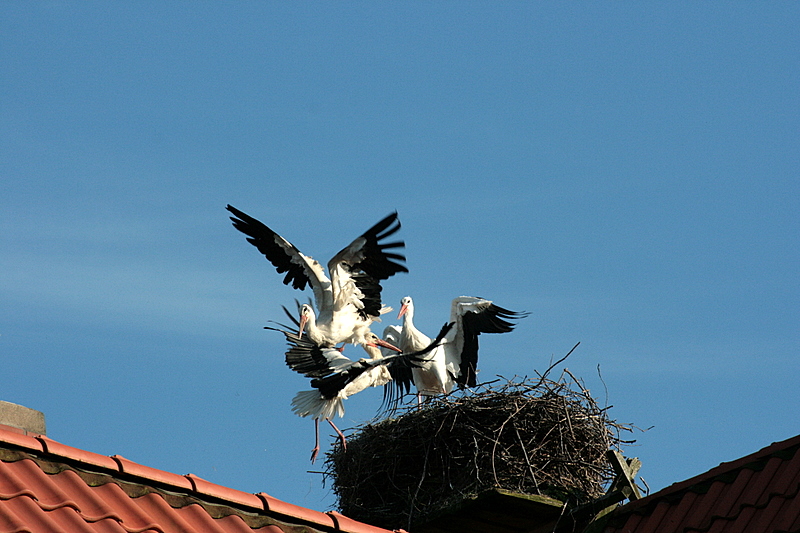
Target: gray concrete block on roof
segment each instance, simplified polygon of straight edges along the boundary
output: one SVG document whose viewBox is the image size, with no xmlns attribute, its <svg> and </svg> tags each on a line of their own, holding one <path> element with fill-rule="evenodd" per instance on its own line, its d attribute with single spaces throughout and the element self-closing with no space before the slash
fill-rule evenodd
<svg viewBox="0 0 800 533">
<path fill-rule="evenodd" d="M 16 404 L 0 400 L 0 424 L 1 424 L 21 429 L 29 433 L 34 433 L 44 435 L 46 434 L 45 416 L 42 412 Z"/>
</svg>

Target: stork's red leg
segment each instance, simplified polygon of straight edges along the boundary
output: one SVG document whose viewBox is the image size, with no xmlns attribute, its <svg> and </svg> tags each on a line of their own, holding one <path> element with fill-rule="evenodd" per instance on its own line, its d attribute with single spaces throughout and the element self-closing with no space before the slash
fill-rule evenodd
<svg viewBox="0 0 800 533">
<path fill-rule="evenodd" d="M 314 418 L 315 428 L 315 446 L 312 451 L 311 460 L 312 464 L 314 464 L 320 448 L 319 445 L 319 419 Z"/>
<path fill-rule="evenodd" d="M 326 419 L 328 422 L 336 432 L 337 433 L 343 448 L 343 450 L 346 450 L 346 439 L 344 435 L 334 423 L 330 419 Z"/>
</svg>

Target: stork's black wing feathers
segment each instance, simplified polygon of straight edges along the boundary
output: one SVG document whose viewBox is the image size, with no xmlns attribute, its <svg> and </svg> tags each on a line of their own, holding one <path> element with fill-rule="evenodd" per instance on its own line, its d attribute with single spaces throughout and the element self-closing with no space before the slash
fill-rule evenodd
<svg viewBox="0 0 800 533">
<path fill-rule="evenodd" d="M 282 306 L 282 308 L 285 313 L 294 325 L 299 329 L 300 325 L 300 324 L 297 318 L 293 315 L 291 313 L 285 306 Z M 298 306 L 299 308 L 299 303 Z"/>
<path fill-rule="evenodd" d="M 412 369 L 415 365 L 409 361 L 409 364 L 395 364 L 389 366 L 389 371 L 393 381 L 384 387 L 384 392 L 382 405 L 387 407 L 393 411 L 402 398 L 402 397 L 411 392 L 413 381 L 413 376 Z"/>
<path fill-rule="evenodd" d="M 381 241 L 397 232 L 401 226 L 396 211 L 377 223 L 361 236 L 366 241 L 362 248 L 364 258 L 356 264 L 352 265 L 355 269 L 360 270 L 378 281 L 385 280 L 399 272 L 408 272 L 408 268 L 398 262 L 406 259 L 404 255 L 386 251 L 393 248 L 404 248 L 404 242 L 400 241 L 388 243 L 382 243 Z"/>
<path fill-rule="evenodd" d="M 511 311 L 495 305 L 491 303 L 487 308 L 478 312 L 468 311 L 462 316 L 462 330 L 464 341 L 461 356 L 460 375 L 455 379 L 460 387 L 475 387 L 477 383 L 477 368 L 479 344 L 478 337 L 481 333 L 504 333 L 511 332 L 516 325 L 509 320 L 516 320 L 526 317 L 528 313 Z"/>
<path fill-rule="evenodd" d="M 344 263 L 348 273 L 362 295 L 360 299 L 362 306 L 359 310 L 360 316 L 365 320 L 379 316 L 382 307 L 381 298 L 382 288 L 380 282 L 400 272 L 409 272 L 401 262 L 405 261 L 405 255 L 386 251 L 395 248 L 404 248 L 404 241 L 399 241 L 382 244 L 382 240 L 396 233 L 401 227 L 396 211 L 377 223 L 353 243 L 363 240 L 354 257 L 350 255 Z M 349 252 L 347 247 L 337 255 L 354 252 Z"/>
<path fill-rule="evenodd" d="M 412 369 L 419 366 L 425 361 L 428 353 L 441 344 L 445 337 L 454 326 L 454 322 L 449 322 L 444 324 L 436 338 L 426 347 L 422 350 L 406 354 L 400 354 L 391 357 L 395 357 L 398 361 L 390 363 L 389 370 L 392 377 L 393 381 L 384 388 L 384 394 L 383 405 L 388 407 L 390 411 L 394 410 L 402 397 L 410 393 L 413 383 L 413 376 Z"/>
<path fill-rule="evenodd" d="M 365 359 L 361 359 L 342 371 L 324 377 L 311 380 L 311 386 L 319 390 L 322 395 L 325 399 L 331 399 L 337 396 L 342 389 L 364 372 L 373 366 Z"/>
<path fill-rule="evenodd" d="M 234 215 L 231 219 L 236 229 L 248 236 L 247 241 L 254 245 L 276 269 L 278 273 L 286 273 L 283 283 L 296 289 L 303 290 L 310 283 L 310 279 L 302 266 L 292 262 L 291 252 L 286 249 L 287 244 L 292 252 L 300 254 L 299 250 L 275 232 L 258 220 L 229 205 L 225 208 Z M 279 241 L 283 241 L 284 245 Z"/>
<path fill-rule="evenodd" d="M 498 306 L 492 303 L 486 309 L 479 312 L 466 312 L 464 319 L 467 320 L 466 316 L 470 316 L 470 328 L 474 329 L 477 333 L 506 333 L 512 331 L 516 325 L 508 320 L 517 320 L 528 316 L 528 313 L 511 311 Z"/>
<path fill-rule="evenodd" d="M 335 353 L 335 349 L 321 348 L 307 337 L 301 337 L 297 334 L 286 330 L 274 328 L 268 326 L 264 328 L 281 332 L 285 337 L 290 348 L 285 354 L 285 362 L 292 370 L 311 378 L 319 378 L 333 374 L 343 364 L 337 365 L 333 361 L 338 361 L 346 365 L 350 361 L 343 355 Z M 334 358 L 329 357 L 332 353 Z"/>
<path fill-rule="evenodd" d="M 312 380 L 310 385 L 318 390 L 327 399 L 334 398 L 340 391 L 364 372 L 379 365 L 387 365 L 394 380 L 393 367 L 406 367 L 410 368 L 417 365 L 424 360 L 424 356 L 439 345 L 452 327 L 454 323 L 449 323 L 444 325 L 439 334 L 428 346 L 418 352 L 401 353 L 377 359 L 361 359 L 339 372 Z M 410 388 L 410 373 L 407 388 Z"/>
<path fill-rule="evenodd" d="M 357 311 L 364 320 L 369 320 L 370 317 L 376 317 L 380 315 L 380 311 L 382 307 L 381 295 L 382 287 L 375 278 L 361 271 L 350 272 L 350 275 L 362 295 L 360 299 L 363 307 Z"/>
</svg>

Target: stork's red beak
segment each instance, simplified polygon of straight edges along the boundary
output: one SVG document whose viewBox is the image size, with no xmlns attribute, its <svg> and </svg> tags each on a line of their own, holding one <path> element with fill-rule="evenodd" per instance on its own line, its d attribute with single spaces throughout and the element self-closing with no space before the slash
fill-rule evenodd
<svg viewBox="0 0 800 533">
<path fill-rule="evenodd" d="M 408 306 L 407 304 L 402 304 L 397 317 L 399 319 L 406 313 Z"/>
<path fill-rule="evenodd" d="M 307 321 L 307 316 L 305 315 L 301 315 L 299 324 L 299 328 L 298 337 L 301 338 Z"/>
<path fill-rule="evenodd" d="M 379 339 L 372 343 L 367 344 L 373 346 L 378 346 L 383 347 L 397 352 L 401 352 L 403 351 L 393 345 L 385 341 Z"/>
</svg>

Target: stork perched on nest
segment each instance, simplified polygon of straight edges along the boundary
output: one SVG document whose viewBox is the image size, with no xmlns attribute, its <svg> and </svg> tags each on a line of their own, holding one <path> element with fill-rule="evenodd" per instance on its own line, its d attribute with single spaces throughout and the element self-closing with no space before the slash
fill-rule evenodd
<svg viewBox="0 0 800 533">
<path fill-rule="evenodd" d="M 422 396 L 432 396 L 450 393 L 456 384 L 462 387 L 473 387 L 477 384 L 478 336 L 482 333 L 503 333 L 512 331 L 515 324 L 509 321 L 526 317 L 527 313 L 516 312 L 505 309 L 496 305 L 491 301 L 479 297 L 461 296 L 451 300 L 450 322 L 455 324 L 441 344 L 433 350 L 423 363 L 411 369 L 414 384 L 417 390 L 418 403 L 422 403 Z M 430 344 L 431 339 L 414 326 L 414 304 L 411 297 L 403 297 L 397 319 L 403 318 L 403 327 L 389 326 L 384 330 L 384 340 L 395 343 L 404 351 L 412 351 L 419 350 Z"/>
<path fill-rule="evenodd" d="M 348 343 L 364 345 L 369 344 L 370 324 L 392 308 L 381 307 L 381 282 L 399 272 L 409 272 L 399 261 L 405 261 L 405 257 L 390 250 L 404 247 L 404 242 L 382 242 L 400 229 L 396 211 L 384 218 L 335 255 L 328 263 L 329 279 L 320 263 L 300 252 L 295 246 L 258 220 L 229 205 L 226 209 L 234 215 L 231 219 L 235 228 L 248 236 L 247 240 L 257 248 L 276 268 L 278 273 L 286 273 L 283 283 L 301 291 L 310 285 L 313 290 L 318 315 L 308 303 L 301 306 L 300 336 L 305 329 L 313 343 L 321 347 L 332 347 L 340 343 Z"/>
<path fill-rule="evenodd" d="M 363 346 L 370 355 L 369 359 L 350 360 L 336 349 L 319 346 L 309 339 L 284 329 L 266 328 L 282 331 L 290 347 L 285 355 L 287 366 L 311 379 L 311 384 L 315 390 L 298 392 L 292 401 L 293 412 L 302 417 L 311 416 L 315 422 L 315 446 L 312 451 L 311 462 L 315 462 L 319 449 L 319 419 L 325 419 L 336 432 L 342 445 L 346 450 L 346 438 L 332 420 L 335 415 L 343 417 L 345 412 L 343 400 L 370 387 L 383 386 L 393 380 L 391 367 L 411 367 L 424 363 L 424 355 L 436 348 L 453 325 L 445 324 L 437 337 L 419 350 L 404 352 L 370 332 Z M 379 347 L 400 353 L 384 356 Z M 406 388 L 411 383 L 403 383 Z"/>
</svg>

